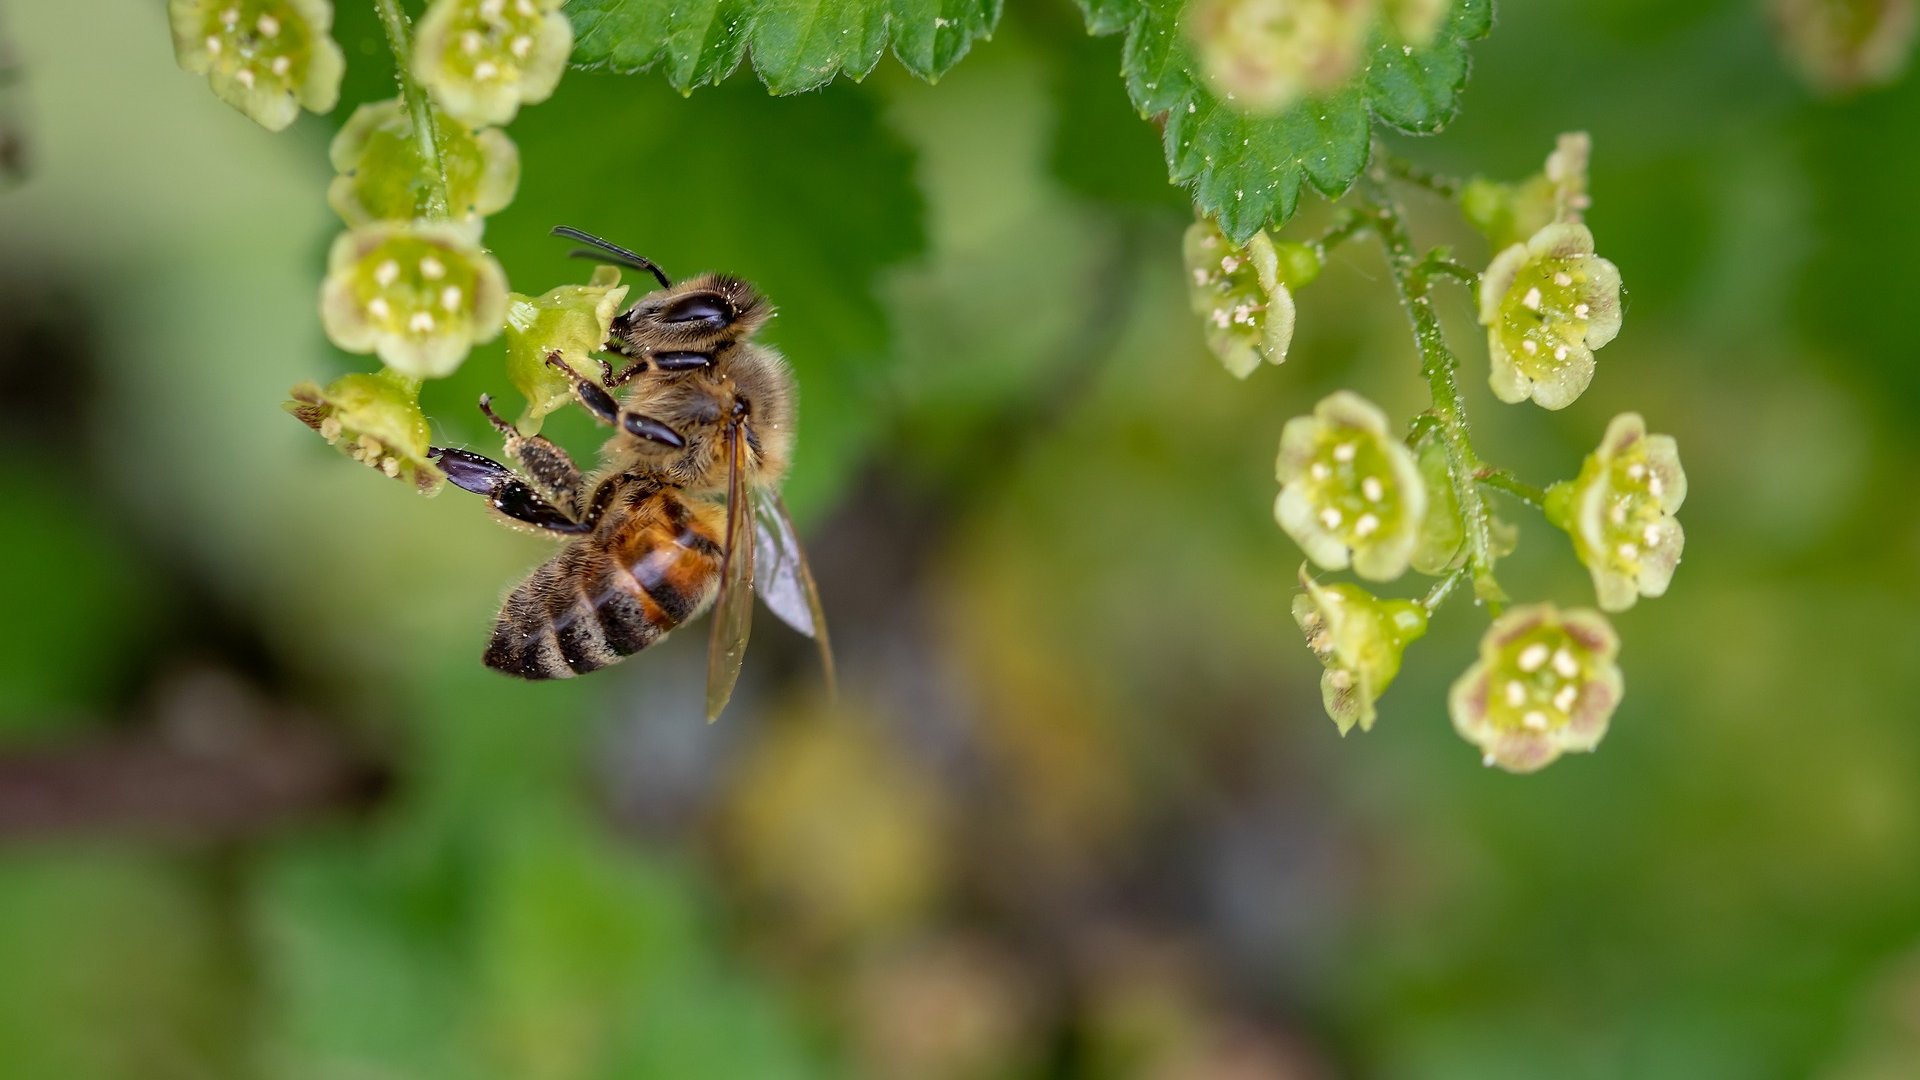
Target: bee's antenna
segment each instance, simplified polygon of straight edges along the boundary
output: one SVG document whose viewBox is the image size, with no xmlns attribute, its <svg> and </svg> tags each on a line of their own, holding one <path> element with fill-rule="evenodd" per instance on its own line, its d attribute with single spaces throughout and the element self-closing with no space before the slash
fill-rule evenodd
<svg viewBox="0 0 1920 1080">
<path fill-rule="evenodd" d="M 611 255 L 614 262 L 649 273 L 657 279 L 663 288 L 670 288 L 672 283 L 669 277 L 659 266 L 643 256 L 598 237 L 575 228 L 563 225 L 554 227 L 550 234 L 582 241 L 599 250 L 576 249 L 569 254 L 574 257 L 603 259 L 603 255 Z"/>
</svg>

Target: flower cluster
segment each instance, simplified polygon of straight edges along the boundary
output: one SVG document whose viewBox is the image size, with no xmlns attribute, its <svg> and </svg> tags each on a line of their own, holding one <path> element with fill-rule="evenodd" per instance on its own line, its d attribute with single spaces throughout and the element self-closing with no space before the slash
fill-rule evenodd
<svg viewBox="0 0 1920 1080">
<path fill-rule="evenodd" d="M 1576 553 L 1591 573 L 1599 605 L 1606 612 L 1630 608 L 1640 596 L 1657 597 L 1664 594 L 1681 557 L 1685 533 L 1674 516 L 1684 502 L 1687 486 L 1673 437 L 1649 434 L 1640 415 L 1628 412 L 1613 418 L 1596 453 L 1587 457 L 1577 477 L 1550 488 L 1545 509 L 1549 520 L 1572 536 Z"/>
<path fill-rule="evenodd" d="M 1513 609 L 1494 621 L 1481 642 L 1479 659 L 1454 683 L 1449 698 L 1450 716 L 1459 734 L 1482 751 L 1484 763 L 1521 773 L 1539 770 L 1565 752 L 1590 751 L 1597 746 L 1622 695 L 1623 681 L 1617 665 L 1618 641 L 1610 625 L 1598 613 L 1580 610 L 1563 612 L 1546 603 Z"/>
<path fill-rule="evenodd" d="M 1328 91 L 1345 83 L 1360 71 L 1369 34 L 1379 14 L 1375 0 L 1199 0 L 1188 8 L 1187 31 L 1201 72 L 1216 94 L 1248 112 L 1274 112 L 1309 94 Z"/>
<path fill-rule="evenodd" d="M 521 105 L 544 101 L 551 95 L 565 69 L 573 44 L 572 28 L 559 9 L 564 0 L 434 0 L 420 22 L 413 58 L 413 73 L 443 111 L 472 125 L 503 124 L 513 119 Z"/>
<path fill-rule="evenodd" d="M 1412 452 L 1388 432 L 1386 416 L 1376 406 L 1350 391 L 1340 391 L 1319 402 L 1311 415 L 1290 420 L 1283 429 L 1275 473 L 1282 486 L 1275 505 L 1275 519 L 1317 566 L 1342 570 L 1350 564 L 1361 577 L 1382 581 L 1396 578 L 1406 569 L 1416 547 L 1427 508 L 1427 491 Z"/>
<path fill-rule="evenodd" d="M 1530 399 L 1546 409 L 1562 409 L 1576 400 L 1591 383 L 1595 368 L 1593 352 L 1614 339 L 1622 323 L 1621 280 L 1615 265 L 1595 254 L 1593 235 L 1583 224 L 1556 223 L 1544 227 L 1524 244 L 1516 244 L 1499 253 L 1481 277 L 1479 321 L 1487 328 L 1490 359 L 1490 383 L 1497 398 L 1510 404 Z"/>
<path fill-rule="evenodd" d="M 271 131 L 280 131 L 292 123 L 302 107 L 320 114 L 331 110 L 337 102 L 344 65 L 343 52 L 330 36 L 332 9 L 327 0 L 169 0 L 169 17 L 177 63 L 189 72 L 206 75 L 214 94 Z"/>
</svg>

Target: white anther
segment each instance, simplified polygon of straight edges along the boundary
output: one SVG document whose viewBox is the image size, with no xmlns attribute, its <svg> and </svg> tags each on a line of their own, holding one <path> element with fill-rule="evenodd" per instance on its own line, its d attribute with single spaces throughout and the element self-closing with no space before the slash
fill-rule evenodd
<svg viewBox="0 0 1920 1080">
<path fill-rule="evenodd" d="M 1628 508 L 1626 500 L 1620 499 L 1613 502 L 1608 512 L 1609 521 L 1616 525 L 1624 524 L 1628 515 Z"/>
<path fill-rule="evenodd" d="M 1564 287 L 1570 286 L 1573 282 L 1571 275 L 1563 271 L 1555 273 L 1552 280 L 1557 286 Z"/>
<path fill-rule="evenodd" d="M 504 0 L 483 0 L 479 7 L 479 13 L 482 18 L 488 21 L 497 20 L 504 11 Z"/>
<path fill-rule="evenodd" d="M 1554 652 L 1552 660 L 1554 670 L 1563 677 L 1572 678 L 1578 674 L 1579 670 L 1577 660 L 1568 648 L 1563 647 Z"/>
<path fill-rule="evenodd" d="M 390 307 L 387 300 L 383 297 L 375 297 L 367 303 L 368 313 L 379 319 L 387 319 L 390 314 Z"/>
<path fill-rule="evenodd" d="M 1548 718 L 1544 711 L 1538 710 L 1530 710 L 1523 715 L 1522 722 L 1524 727 L 1533 731 L 1545 731 L 1548 726 Z"/>
<path fill-rule="evenodd" d="M 254 72 L 249 68 L 242 67 L 235 75 L 235 79 L 245 87 L 250 88 L 254 86 L 256 79 Z"/>
<path fill-rule="evenodd" d="M 1579 689 L 1575 686 L 1570 684 L 1564 686 L 1554 695 L 1553 702 L 1556 708 L 1563 714 L 1569 714 L 1579 698 Z"/>
<path fill-rule="evenodd" d="M 457 286 L 449 285 L 442 290 L 440 297 L 441 306 L 450 313 L 459 310 L 462 298 L 462 291 Z"/>
<path fill-rule="evenodd" d="M 339 437 L 343 429 L 343 425 L 338 418 L 330 416 L 321 421 L 318 431 L 328 443 L 332 443 Z"/>
<path fill-rule="evenodd" d="M 1643 479 L 1647 473 L 1646 466 L 1642 463 L 1636 462 L 1628 466 L 1626 473 L 1629 478 L 1637 481 Z"/>
<path fill-rule="evenodd" d="M 1539 348 L 1537 342 L 1530 338 L 1526 338 L 1522 340 L 1522 350 L 1529 355 L 1533 355 L 1537 354 Z"/>
<path fill-rule="evenodd" d="M 223 48 L 223 43 L 219 37 L 210 35 L 205 40 L 205 44 L 209 53 L 216 56 L 220 54 Z"/>
<path fill-rule="evenodd" d="M 1632 561 L 1637 560 L 1639 554 L 1639 550 L 1637 546 L 1631 543 L 1622 543 L 1616 549 L 1617 553 L 1622 560 Z"/>
<path fill-rule="evenodd" d="M 263 36 L 271 38 L 277 35 L 280 29 L 280 23 L 271 14 L 263 13 L 257 18 L 256 27 Z"/>
<path fill-rule="evenodd" d="M 377 284 L 383 287 L 390 285 L 398 278 L 399 268 L 395 260 L 389 259 L 382 262 L 375 270 L 374 277 Z"/>
<path fill-rule="evenodd" d="M 436 327 L 436 321 L 430 312 L 424 311 L 416 311 L 409 320 L 409 329 L 414 332 L 423 333 L 431 332 Z"/>
<path fill-rule="evenodd" d="M 1220 265 L 1223 272 L 1227 274 L 1235 273 L 1241 264 L 1239 257 L 1235 255 L 1229 254 L 1221 258 Z"/>
<path fill-rule="evenodd" d="M 1336 669 L 1329 673 L 1329 681 L 1336 689 L 1343 690 L 1349 689 L 1353 684 L 1353 675 L 1347 668 Z"/>
<path fill-rule="evenodd" d="M 1209 273 L 1203 268 L 1194 268 L 1193 273 L 1194 281 L 1196 285 L 1206 285 L 1209 281 Z"/>
<path fill-rule="evenodd" d="M 1357 445 L 1352 442 L 1347 442 L 1336 445 L 1333 451 L 1333 456 L 1336 461 L 1344 463 L 1353 461 L 1357 453 Z"/>
<path fill-rule="evenodd" d="M 462 33 L 460 38 L 462 51 L 469 55 L 474 55 L 479 52 L 484 42 L 484 36 L 477 30 L 467 30 Z"/>
<path fill-rule="evenodd" d="M 498 66 L 491 61 L 484 60 L 475 65 L 473 75 L 476 80 L 486 81 L 495 78 L 499 72 Z"/>
<path fill-rule="evenodd" d="M 1326 528 L 1331 529 L 1339 526 L 1343 519 L 1341 512 L 1337 508 L 1327 507 L 1320 512 L 1319 519 Z"/>
<path fill-rule="evenodd" d="M 1589 304 L 1583 302 L 1575 305 L 1574 310 L 1575 317 L 1584 319 L 1588 317 L 1591 309 Z"/>
<path fill-rule="evenodd" d="M 1524 684 L 1519 680 L 1510 680 L 1505 685 L 1504 691 L 1507 703 L 1511 706 L 1517 707 L 1525 701 L 1527 695 Z"/>
<path fill-rule="evenodd" d="M 1547 645 L 1537 642 L 1523 650 L 1518 659 L 1518 665 L 1521 670 L 1529 673 L 1539 670 L 1547 661 L 1551 651 Z"/>
<path fill-rule="evenodd" d="M 399 470 L 397 459 L 389 455 L 380 462 L 380 467 L 381 471 L 390 478 L 397 478 Z"/>
<path fill-rule="evenodd" d="M 429 255 L 421 258 L 418 264 L 418 268 L 422 277 L 428 280 L 437 280 L 445 275 L 445 266 L 436 257 Z"/>
<path fill-rule="evenodd" d="M 1653 475 L 1648 478 L 1647 484 L 1649 493 L 1653 496 L 1657 498 L 1663 494 L 1664 484 L 1659 475 Z"/>
<path fill-rule="evenodd" d="M 1555 347 L 1553 353 L 1555 360 L 1560 361 L 1566 360 L 1569 354 L 1569 349 L 1567 345 L 1560 344 Z"/>
<path fill-rule="evenodd" d="M 1642 541 L 1650 548 L 1656 546 L 1659 542 L 1661 534 L 1657 524 L 1649 524 L 1642 532 Z"/>
<path fill-rule="evenodd" d="M 1363 538 L 1370 535 L 1377 530 L 1380 524 L 1379 518 L 1371 513 L 1364 513 L 1356 520 L 1355 527 L 1356 535 Z"/>
<path fill-rule="evenodd" d="M 1309 467 L 1309 476 L 1316 481 L 1326 481 L 1331 475 L 1331 467 L 1320 461 L 1314 461 Z"/>
<path fill-rule="evenodd" d="M 288 56 L 282 55 L 274 58 L 270 65 L 271 69 L 276 76 L 284 77 L 290 72 L 291 60 Z"/>
<path fill-rule="evenodd" d="M 1363 479 L 1361 485 L 1362 494 L 1367 501 L 1378 503 L 1384 496 L 1384 486 L 1379 478 L 1375 476 L 1368 476 Z"/>
<path fill-rule="evenodd" d="M 223 24 L 230 29 L 234 27 L 237 23 L 240 13 L 238 7 L 230 7 L 221 12 L 220 18 Z"/>
<path fill-rule="evenodd" d="M 1542 307 L 1542 292 L 1537 286 L 1531 288 L 1522 296 L 1522 305 L 1530 311 L 1539 312 Z"/>
<path fill-rule="evenodd" d="M 537 9 L 532 0 L 517 0 L 516 5 L 516 9 L 521 15 L 530 17 L 537 14 Z"/>
</svg>

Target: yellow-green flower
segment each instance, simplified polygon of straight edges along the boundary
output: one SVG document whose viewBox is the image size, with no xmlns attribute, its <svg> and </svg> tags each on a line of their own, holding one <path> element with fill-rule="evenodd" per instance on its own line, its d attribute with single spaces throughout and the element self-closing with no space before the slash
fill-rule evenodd
<svg viewBox="0 0 1920 1080">
<path fill-rule="evenodd" d="M 549 355 L 556 351 L 577 374 L 596 381 L 601 375 L 592 354 L 603 348 L 612 320 L 619 311 L 629 288 L 619 284 L 619 270 L 603 265 L 595 268 L 589 284 L 559 286 L 538 297 L 511 293 L 506 318 L 507 371 L 510 380 L 527 400 L 527 411 L 520 424 L 523 431 L 532 433 L 543 417 L 572 398 L 572 385 L 546 362 Z"/>
<path fill-rule="evenodd" d="M 1234 245 L 1210 218 L 1195 222 L 1186 232 L 1182 250 L 1189 276 L 1189 298 L 1193 312 L 1202 318 L 1207 345 L 1231 374 L 1244 380 L 1263 360 L 1276 365 L 1285 361 L 1295 324 L 1295 305 L 1288 284 L 1306 284 L 1318 271 L 1318 259 L 1300 244 L 1275 245 L 1264 232 L 1257 233 L 1244 245 Z"/>
<path fill-rule="evenodd" d="M 1546 507 L 1548 519 L 1571 535 L 1578 556 L 1591 572 L 1600 608 L 1617 612 L 1631 607 L 1640 596 L 1657 597 L 1665 593 L 1682 554 L 1685 532 L 1674 516 L 1684 501 L 1688 485 L 1672 436 L 1648 434 L 1641 415 L 1629 412 L 1613 418 L 1597 451 L 1587 457 L 1578 476 L 1550 488 Z"/>
<path fill-rule="evenodd" d="M 1452 0 L 1385 0 L 1384 11 L 1388 24 L 1402 41 L 1417 47 L 1424 47 L 1432 43 L 1452 6 Z"/>
<path fill-rule="evenodd" d="M 1578 398 L 1592 381 L 1595 366 L 1593 352 L 1615 338 L 1622 322 L 1621 281 L 1615 265 L 1595 254 L 1591 232 L 1583 224 L 1555 223 L 1499 253 L 1481 277 L 1479 322 L 1487 327 L 1491 366 L 1490 383 L 1496 398 L 1514 404 L 1530 398 L 1544 408 L 1560 410 Z"/>
<path fill-rule="evenodd" d="M 414 378 L 442 377 L 456 369 L 474 344 L 490 340 L 500 332 L 506 304 L 506 279 L 498 263 L 478 246 L 475 229 L 452 224 L 382 222 L 346 231 L 334 243 L 321 293 L 322 326 L 333 343 L 353 353 L 375 353 L 398 372 Z"/>
<path fill-rule="evenodd" d="M 1344 736 L 1355 726 L 1369 731 L 1376 717 L 1375 703 L 1397 674 L 1405 647 L 1427 631 L 1428 613 L 1416 602 L 1377 598 L 1354 584 L 1319 584 L 1302 567 L 1301 581 L 1305 591 L 1294 598 L 1292 612 L 1312 651 L 1325 667 L 1321 682 L 1324 707 Z"/>
<path fill-rule="evenodd" d="M 293 387 L 285 409 L 349 456 L 393 478 L 407 481 L 423 494 L 436 494 L 445 477 L 429 457 L 430 428 L 417 400 L 417 383 L 386 369 L 374 374 L 354 373 L 342 377 L 324 389 L 309 381 Z"/>
<path fill-rule="evenodd" d="M 1516 608 L 1495 619 L 1480 643 L 1480 658 L 1453 684 L 1449 699 L 1451 719 L 1459 734 L 1482 751 L 1484 762 L 1519 774 L 1539 770 L 1565 752 L 1591 751 L 1600 742 L 1624 690 L 1617 662 L 1618 641 L 1608 621 L 1597 612 L 1581 610 L 1562 612 L 1547 603 Z"/>
<path fill-rule="evenodd" d="M 414 76 L 425 86 L 443 111 L 471 125 L 504 124 L 512 119 L 521 105 L 542 102 L 551 95 L 565 69 L 573 45 L 572 27 L 559 10 L 565 0 L 433 0 L 418 26 L 412 62 Z"/>
<path fill-rule="evenodd" d="M 1283 429 L 1276 469 L 1282 487 L 1275 505 L 1276 520 L 1315 564 L 1328 569 L 1344 569 L 1350 564 L 1361 577 L 1388 581 L 1404 572 L 1415 547 L 1427 507 L 1427 493 L 1412 452 L 1388 432 L 1385 414 L 1358 394 L 1342 390 L 1319 402 L 1312 415 L 1291 419 Z"/>
<path fill-rule="evenodd" d="M 280 131 L 292 123 L 302 108 L 325 114 L 336 105 L 344 64 L 343 53 L 329 35 L 333 10 L 327 0 L 169 0 L 169 17 L 177 63 L 188 72 L 206 75 L 216 95 L 269 130 Z"/>
<path fill-rule="evenodd" d="M 433 166 L 422 160 L 410 118 L 401 101 L 392 99 L 361 105 L 333 140 L 329 154 L 337 175 L 328 188 L 328 202 L 350 226 L 383 220 L 406 220 L 426 216 Z M 471 221 L 496 213 L 511 202 L 521 173 L 517 149 L 505 133 L 495 128 L 471 128 L 441 113 L 435 117 L 441 166 L 445 170 L 447 210 L 456 220 Z"/>
<path fill-rule="evenodd" d="M 1197 0 L 1187 9 L 1186 30 L 1202 75 L 1216 95 L 1237 109 L 1258 113 L 1277 112 L 1308 94 L 1336 89 L 1361 72 L 1368 36 L 1378 15 L 1376 0 Z"/>
</svg>

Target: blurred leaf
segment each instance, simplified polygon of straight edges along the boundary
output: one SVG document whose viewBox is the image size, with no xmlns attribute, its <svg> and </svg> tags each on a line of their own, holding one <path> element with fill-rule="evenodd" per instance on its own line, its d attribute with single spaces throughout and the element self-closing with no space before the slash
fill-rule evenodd
<svg viewBox="0 0 1920 1080">
<path fill-rule="evenodd" d="M 1218 99 L 1203 83 L 1183 35 L 1180 0 L 1081 0 L 1089 30 L 1096 34 L 1126 33 L 1121 66 L 1129 94 L 1140 116 L 1164 123 L 1163 145 L 1171 180 L 1190 186 L 1199 209 L 1218 216 L 1223 230 L 1240 243 L 1265 226 L 1284 222 L 1295 210 L 1303 182 L 1332 197 L 1344 192 L 1366 164 L 1372 119 L 1412 133 L 1433 133 L 1452 117 L 1468 71 L 1467 42 L 1487 34 L 1492 20 L 1492 0 L 1460 0 L 1431 45 L 1415 49 L 1377 31 L 1365 76 L 1333 92 L 1298 102 L 1275 115 L 1252 115 Z"/>
<path fill-rule="evenodd" d="M 910 72 L 934 82 L 968 52 L 976 38 L 989 38 L 1001 12 L 1001 0 L 691 0 L 673 5 L 648 0 L 577 0 L 566 8 L 576 28 L 575 64 L 631 74 L 661 67 L 672 85 L 683 92 L 727 79 L 750 49 L 754 69 L 774 94 L 792 94 L 818 88 L 842 72 L 858 81 L 873 70 L 890 41 L 894 54 Z"/>
</svg>

